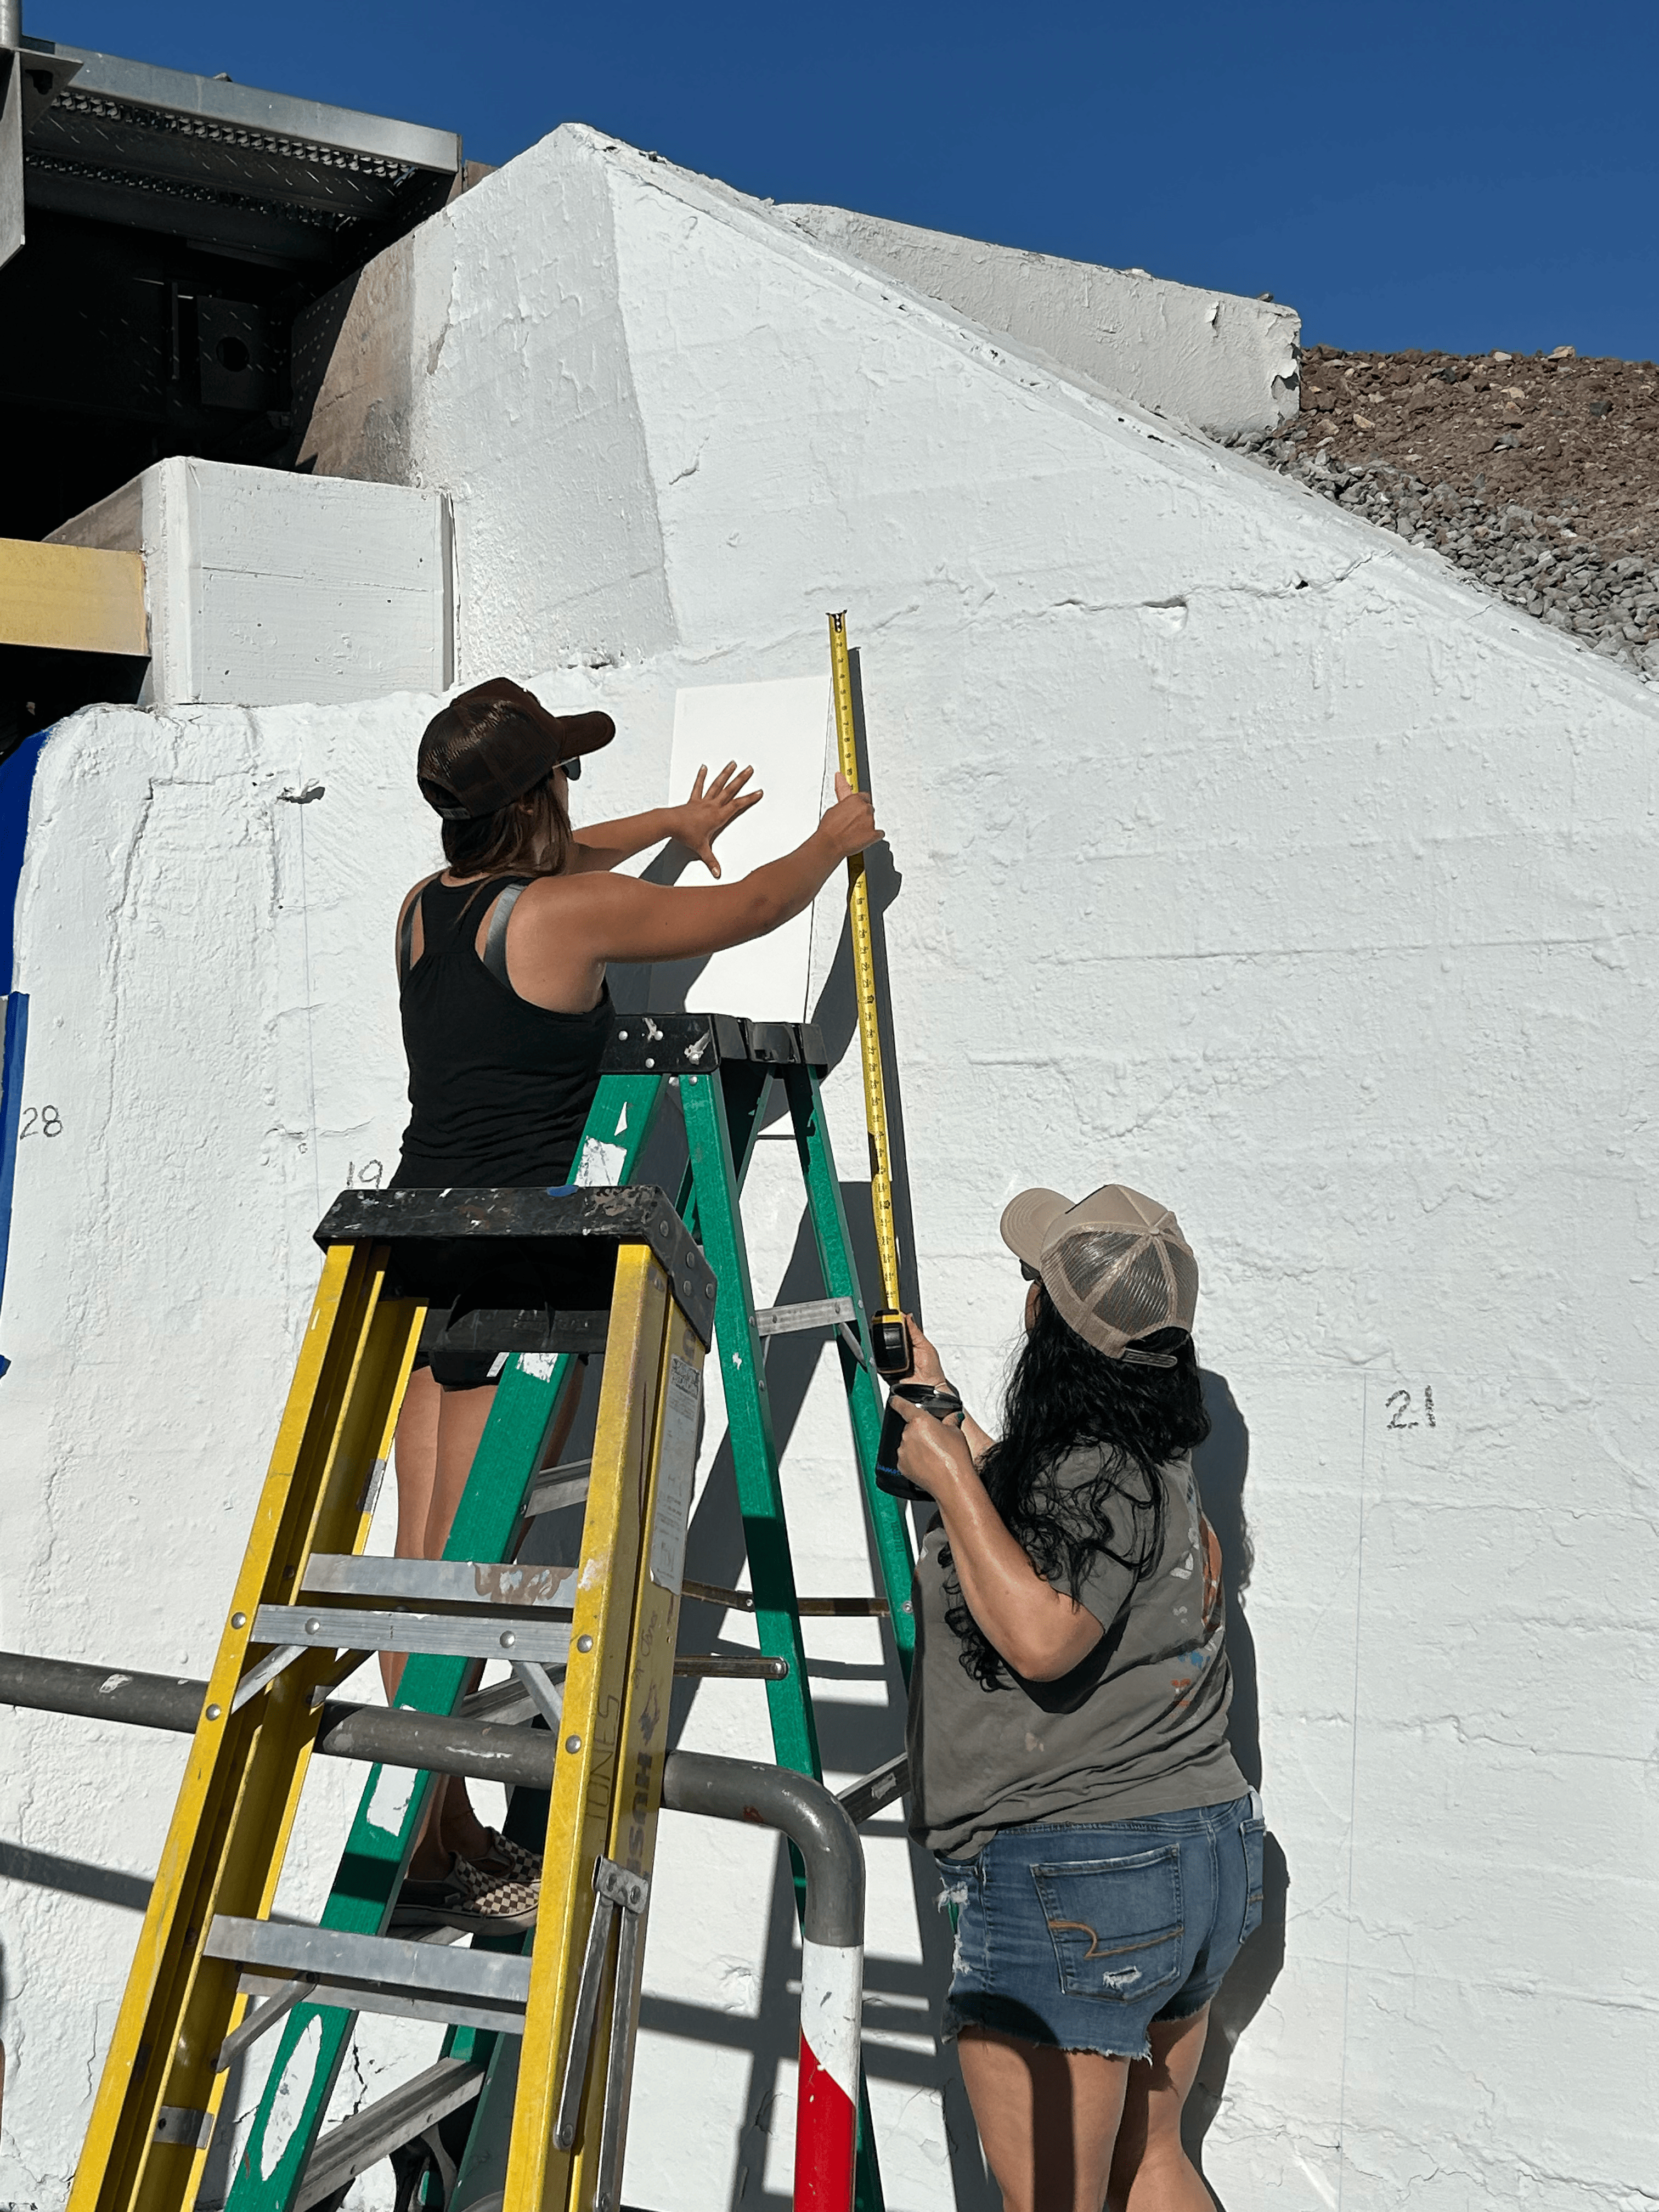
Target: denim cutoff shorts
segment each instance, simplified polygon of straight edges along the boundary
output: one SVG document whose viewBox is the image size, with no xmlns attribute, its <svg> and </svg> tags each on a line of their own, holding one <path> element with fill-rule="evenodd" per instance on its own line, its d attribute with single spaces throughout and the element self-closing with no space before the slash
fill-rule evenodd
<svg viewBox="0 0 1659 2212">
<path fill-rule="evenodd" d="M 1150 2058 L 1150 2023 L 1191 2017 L 1211 2002 L 1235 1955 L 1261 1920 L 1265 1822 L 1258 1794 L 1225 1803 L 1101 1824 L 1020 1826 L 998 1832 L 975 1859 L 937 1861 L 957 1919 L 953 1974 L 940 2025 L 945 2040 L 979 2027 L 1046 2045 L 1136 2060 Z"/>
</svg>

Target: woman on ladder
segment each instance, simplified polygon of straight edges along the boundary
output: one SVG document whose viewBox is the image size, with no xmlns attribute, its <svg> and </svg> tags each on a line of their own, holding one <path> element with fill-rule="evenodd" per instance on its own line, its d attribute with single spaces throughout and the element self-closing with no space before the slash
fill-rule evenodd
<svg viewBox="0 0 1659 2212">
<path fill-rule="evenodd" d="M 611 742 L 615 724 L 602 712 L 556 715 L 508 678 L 494 678 L 460 695 L 431 720 L 421 741 L 416 773 L 422 794 L 441 817 L 446 867 L 411 889 L 397 916 L 396 952 L 411 1113 L 392 1187 L 551 1187 L 568 1181 L 612 1023 L 606 963 L 665 962 L 708 954 L 761 937 L 803 910 L 846 857 L 879 840 L 870 799 L 836 777 L 836 799 L 803 845 L 730 885 L 664 888 L 613 872 L 623 860 L 672 837 L 720 876 L 712 848 L 720 833 L 763 796 L 745 790 L 751 771 L 731 763 L 707 786 L 701 769 L 686 804 L 573 830 L 568 797 L 586 756 Z M 499 1359 L 441 1352 L 413 1374 L 397 1429 L 398 1556 L 441 1558 L 492 1402 Z M 479 1821 L 460 1781 L 436 1782 L 392 1923 L 401 1929 L 445 1923 L 484 1930 L 533 1927 L 540 1861 Z M 381 1663 L 389 1698 L 401 1675 L 402 1658 L 386 1654 Z"/>
<path fill-rule="evenodd" d="M 1182 2148 L 1181 2113 L 1203 2051 L 1210 2001 L 1262 1913 L 1263 1818 L 1227 1743 L 1231 1692 L 1218 1544 L 1200 1510 L 1190 1455 L 1209 1431 L 1192 1337 L 1199 1269 L 1171 1212 L 1115 1184 L 1076 1204 L 1047 1189 L 1025 1191 L 1005 1209 L 1000 1231 L 1024 1274 L 1024 1340 L 1007 1387 L 1000 1441 L 965 1419 L 958 1430 L 904 1404 L 898 1469 L 938 1503 L 916 1568 L 917 1645 L 908 1726 L 912 1838 L 936 1854 L 957 1932 L 942 2034 L 953 2040 L 987 2159 L 1012 2212 L 1209 2212 L 1211 2197 Z M 943 1384 L 938 1353 L 912 1326 L 917 1379 Z"/>
</svg>

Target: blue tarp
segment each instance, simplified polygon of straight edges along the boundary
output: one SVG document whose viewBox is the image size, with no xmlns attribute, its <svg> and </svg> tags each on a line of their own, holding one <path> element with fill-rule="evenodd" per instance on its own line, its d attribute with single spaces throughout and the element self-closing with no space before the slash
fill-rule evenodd
<svg viewBox="0 0 1659 2212">
<path fill-rule="evenodd" d="M 3 1296 L 26 1048 L 27 999 L 14 983 L 15 906 L 25 846 L 30 798 L 36 764 L 49 732 L 41 732 L 27 739 L 0 765 L 0 991 L 3 1020 L 0 1022 L 0 1298 Z M 0 1355 L 0 1376 L 9 1364 Z"/>
<path fill-rule="evenodd" d="M 51 733 L 45 731 L 28 738 L 0 765 L 0 996 L 11 988 L 13 978 L 15 898 L 22 863 L 33 780 L 39 756 Z"/>
</svg>

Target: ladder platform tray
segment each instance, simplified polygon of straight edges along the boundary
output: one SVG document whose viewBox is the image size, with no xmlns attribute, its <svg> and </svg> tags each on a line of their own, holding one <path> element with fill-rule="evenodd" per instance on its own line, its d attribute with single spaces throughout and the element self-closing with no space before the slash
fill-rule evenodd
<svg viewBox="0 0 1659 2212">
<path fill-rule="evenodd" d="M 765 1066 L 805 1066 L 822 1077 L 830 1066 L 821 1029 L 815 1024 L 756 1021 L 721 1013 L 641 1014 L 620 1016 L 600 1061 L 600 1074 L 649 1074 L 674 1076 L 712 1073 L 723 1065 L 752 1063 Z"/>
<path fill-rule="evenodd" d="M 390 1243 L 389 1286 L 392 1294 L 452 1310 L 451 1328 L 466 1315 L 471 1285 L 488 1281 L 496 1307 L 500 1285 L 511 1284 L 520 1301 L 544 1307 L 550 1330 L 562 1316 L 587 1315 L 610 1304 L 618 1248 L 646 1244 L 669 1277 L 683 1310 L 706 1346 L 712 1342 L 716 1287 L 714 1276 L 671 1200 L 654 1186 L 638 1184 L 619 1188 L 551 1188 L 349 1189 L 337 1195 L 314 1234 L 319 1247 Z"/>
</svg>

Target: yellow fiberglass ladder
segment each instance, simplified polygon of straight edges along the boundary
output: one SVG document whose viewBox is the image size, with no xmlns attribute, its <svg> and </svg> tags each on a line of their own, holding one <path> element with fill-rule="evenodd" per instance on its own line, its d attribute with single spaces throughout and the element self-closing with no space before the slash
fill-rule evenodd
<svg viewBox="0 0 1659 2212">
<path fill-rule="evenodd" d="M 628 1190 L 349 1191 L 318 1231 L 326 1255 L 287 1407 L 216 1657 L 70 2199 L 72 2212 L 163 2212 L 191 2203 L 237 2035 L 315 1993 L 519 2036 L 523 2045 L 506 2202 L 525 2212 L 596 2199 L 592 2166 L 610 2152 L 618 2128 L 606 2071 L 589 1924 L 621 1918 L 623 1972 L 630 1973 L 651 1872 L 705 1352 L 715 1295 L 708 1267 L 664 1194 L 639 1186 Z M 528 1956 L 294 1924 L 270 1917 L 277 1879 L 327 1691 L 374 1650 L 502 1659 L 558 1733 L 535 1946 Z M 605 1352 L 579 1565 L 551 1589 L 547 1571 L 481 1571 L 470 1563 L 366 1559 L 360 1553 L 428 1305 L 448 1306 L 484 1260 L 533 1277 L 545 1297 L 546 1346 Z M 489 1314 L 465 1316 L 489 1337 Z"/>
</svg>

